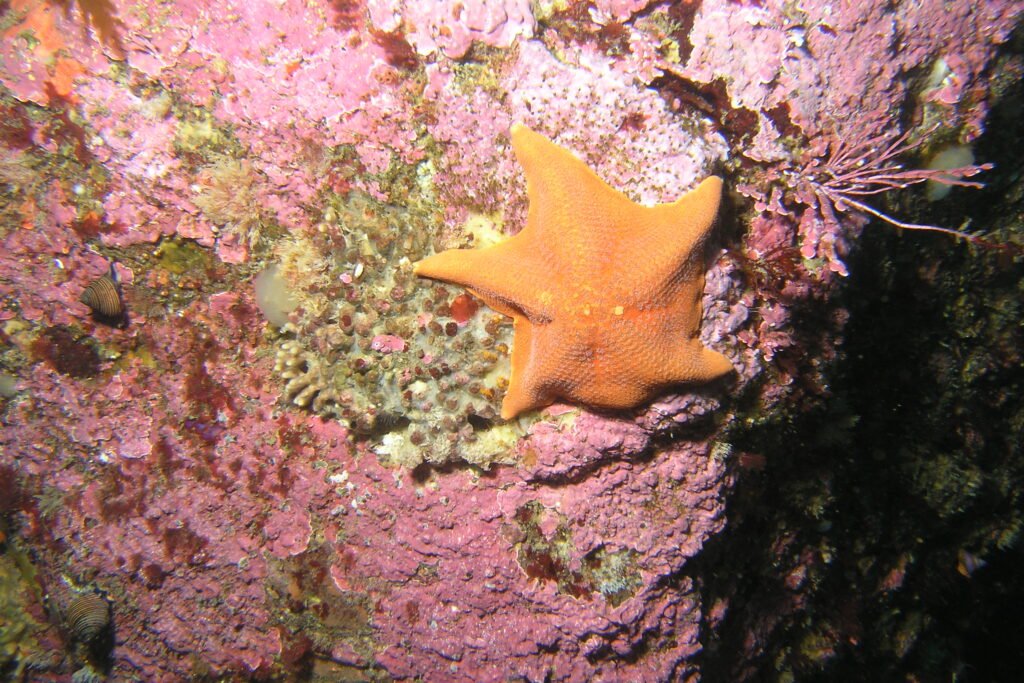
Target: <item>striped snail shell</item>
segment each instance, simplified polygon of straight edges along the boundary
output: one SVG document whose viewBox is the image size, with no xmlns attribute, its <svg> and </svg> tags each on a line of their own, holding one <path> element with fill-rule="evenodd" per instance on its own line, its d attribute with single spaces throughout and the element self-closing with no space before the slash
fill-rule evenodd
<svg viewBox="0 0 1024 683">
<path fill-rule="evenodd" d="M 100 594 L 91 592 L 79 595 L 70 602 L 66 611 L 66 623 L 71 633 L 77 641 L 87 643 L 93 641 L 106 628 L 110 621 L 110 605 Z"/>
<path fill-rule="evenodd" d="M 116 282 L 108 275 L 104 275 L 88 284 L 80 296 L 79 300 L 94 312 L 107 317 L 114 318 L 120 316 L 123 312 L 123 306 Z"/>
</svg>

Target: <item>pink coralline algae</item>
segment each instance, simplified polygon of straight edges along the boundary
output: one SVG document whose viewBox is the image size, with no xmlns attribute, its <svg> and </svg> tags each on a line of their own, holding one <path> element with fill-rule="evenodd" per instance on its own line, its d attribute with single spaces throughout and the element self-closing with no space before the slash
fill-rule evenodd
<svg viewBox="0 0 1024 683">
<path fill-rule="evenodd" d="M 402 678 L 423 675 L 436 680 L 503 680 L 512 673 L 534 680 L 556 670 L 562 680 L 614 680 L 633 675 L 663 681 L 694 671 L 685 661 L 699 649 L 700 601 L 684 568 L 706 539 L 724 524 L 721 492 L 725 475 L 724 462 L 709 457 L 705 448 L 664 451 L 646 463 L 619 460 L 622 453 L 643 442 L 642 430 L 629 426 L 602 425 L 608 436 L 589 430 L 595 441 L 577 464 L 583 468 L 608 468 L 605 476 L 552 487 L 542 483 L 551 476 L 547 453 L 560 453 L 558 468 L 570 467 L 579 433 L 596 425 L 585 422 L 573 430 L 544 431 L 522 442 L 522 458 L 527 467 L 523 474 L 501 473 L 496 486 L 486 486 L 467 475 L 429 481 L 421 499 L 410 498 L 411 509 L 395 506 L 395 499 L 377 485 L 362 508 L 366 534 L 350 548 L 352 567 L 346 571 L 346 587 L 360 584 L 376 572 L 386 584 L 406 589 L 384 591 L 379 607 L 381 635 L 391 644 L 377 657 L 391 673 Z M 435 520 L 430 526 L 402 523 L 413 511 L 433 508 Z M 386 568 L 374 565 L 379 552 L 403 558 Z M 431 655 L 425 658 L 402 643 L 429 642 Z M 415 578 L 426 564 L 441 576 L 420 584 Z M 639 517 L 627 523 L 617 511 L 628 505 Z M 653 497 L 663 497 L 667 503 L 652 510 L 643 504 Z M 500 625 L 479 616 L 494 611 L 503 614 Z M 382 523 L 393 533 L 383 537 L 372 530 Z M 624 663 L 643 652 L 637 665 Z M 500 648 L 492 640 L 500 632 Z"/>
<path fill-rule="evenodd" d="M 690 35 L 694 48 L 682 66 L 665 65 L 672 73 L 701 84 L 722 83 L 734 109 L 748 111 L 757 121 L 750 144 L 738 152 L 768 167 L 758 188 L 747 194 L 758 201 L 758 211 L 788 214 L 787 225 L 796 217 L 802 257 L 822 260 L 830 271 L 848 274 L 842 258 L 870 215 L 902 227 L 916 227 L 880 213 L 864 197 L 940 175 L 909 171 L 892 161 L 941 129 L 955 131 L 965 141 L 973 140 L 980 132 L 985 110 L 985 89 L 980 77 L 997 45 L 1005 41 L 1021 10 L 1018 3 L 964 2 L 947 12 L 946 2 L 901 3 L 894 12 L 885 11 L 884 3 L 809 4 L 793 14 L 782 1 L 741 6 L 715 0 L 701 4 Z M 891 124 L 908 97 L 914 100 L 915 116 L 922 124 L 913 132 L 915 145 L 903 145 L 912 131 L 903 134 Z M 783 142 L 788 125 L 811 140 L 803 158 L 792 159 Z M 933 73 L 923 91 L 912 92 L 908 72 L 929 68 Z M 956 184 L 984 169 L 971 167 L 943 178 Z M 828 186 L 842 183 L 841 175 L 852 172 L 856 186 L 834 192 Z M 790 208 L 782 208 L 779 185 L 791 188 Z M 836 160 L 844 154 L 849 165 L 839 168 Z M 740 45 L 758 45 L 758 50 L 741 49 Z M 834 214 L 847 212 L 842 221 Z"/>
<path fill-rule="evenodd" d="M 518 223 L 523 216 L 522 187 L 510 198 L 506 197 L 508 185 L 520 181 L 507 139 L 507 129 L 516 120 L 548 135 L 578 153 L 609 182 L 640 201 L 651 203 L 673 201 L 707 175 L 711 165 L 725 155 L 725 141 L 709 131 L 706 122 L 692 116 L 674 113 L 654 91 L 636 88 L 632 73 L 618 70 L 613 60 L 590 46 L 560 45 L 571 66 L 537 42 L 522 43 L 506 68 L 499 89 L 475 90 L 466 95 L 453 72 L 440 68 L 431 71 L 437 99 L 450 115 L 438 120 L 430 130 L 437 140 L 453 143 L 437 178 L 440 193 L 449 200 L 451 212 L 461 207 L 490 212 L 501 206 Z M 612 139 L 616 141 L 611 153 L 601 153 Z M 493 169 L 487 174 L 479 174 L 479 168 Z M 577 116 L 579 111 L 588 111 L 588 117 Z"/>
<path fill-rule="evenodd" d="M 371 348 L 382 353 L 400 352 L 405 350 L 406 346 L 405 342 L 402 338 L 395 335 L 377 335 L 371 341 Z"/>
<path fill-rule="evenodd" d="M 430 680 L 499 681 L 511 670 L 533 679 L 558 669 L 566 680 L 614 679 L 629 673 L 660 680 L 693 670 L 686 660 L 699 649 L 701 603 L 684 567 L 724 522 L 725 461 L 698 443 L 661 450 L 654 458 L 636 459 L 649 446 L 651 432 L 635 424 L 580 415 L 574 427 L 541 426 L 518 446 L 523 467 L 483 478 L 468 470 L 419 480 L 396 476 L 367 453 L 353 450 L 343 429 L 304 415 L 275 415 L 274 396 L 263 393 L 267 363 L 251 364 L 253 306 L 234 295 L 224 294 L 187 310 L 188 317 L 220 331 L 213 336 L 195 326 L 189 334 L 169 321 L 148 323 L 145 336 L 154 347 L 154 359 L 132 359 L 98 391 L 37 365 L 31 396 L 9 413 L 3 448 L 18 451 L 19 475 L 64 504 L 47 512 L 47 527 L 25 540 L 53 545 L 76 572 L 86 572 L 113 596 L 120 634 L 115 675 L 160 680 L 182 676 L 195 655 L 216 672 L 268 670 L 295 637 L 294 624 L 304 623 L 302 597 L 292 595 L 299 570 L 327 573 L 314 589 L 331 657 L 381 665 L 396 678 L 425 676 Z M 335 625 L 356 607 L 370 610 L 366 624 Z M 232 377 L 232 367 L 244 362 L 255 368 L 242 383 Z M 640 665 L 623 663 L 653 647 Z M 496 628 L 502 633 L 502 648 L 491 647 Z M 606 472 L 600 477 L 580 476 L 596 467 Z M 484 616 L 500 612 L 500 625 Z M 192 356 L 201 347 L 205 361 Z"/>
<path fill-rule="evenodd" d="M 858 126 L 873 133 L 889 127 L 894 108 L 909 88 L 903 75 L 912 69 L 931 66 L 940 60 L 956 63 L 960 95 L 974 88 L 992 53 L 992 47 L 1006 40 L 1021 9 L 1015 2 L 965 2 L 949 4 L 938 0 L 897 4 L 891 13 L 884 2 L 807 3 L 794 12 L 782 1 L 737 5 L 721 0 L 702 2 L 690 35 L 694 48 L 680 72 L 704 84 L 722 78 L 734 107 L 767 113 L 783 105 L 794 123 L 812 137 L 833 130 L 834 122 L 856 117 Z M 952 96 L 957 105 L 946 110 L 946 124 L 956 128 L 964 121 L 977 121 L 976 103 Z M 758 49 L 742 49 L 755 44 Z"/>
<path fill-rule="evenodd" d="M 404 0 L 396 3 L 383 0 L 371 0 L 368 4 L 370 19 L 378 30 L 390 33 L 405 27 L 408 41 L 420 55 L 427 56 L 438 50 L 451 59 L 461 58 L 469 51 L 474 42 L 497 47 L 510 47 L 517 39 L 533 37 L 536 25 L 529 2 L 525 0 L 484 0 L 456 1 Z"/>
<path fill-rule="evenodd" d="M 982 129 L 988 92 L 982 75 L 1021 7 L 1001 2 L 681 3 L 670 8 L 641 0 L 583 3 L 260 0 L 211 4 L 187 0 L 89 3 L 19 0 L 5 4 L 0 62 L 0 295 L 2 472 L 21 493 L 6 518 L 19 546 L 32 551 L 41 590 L 100 589 L 113 607 L 116 645 L 102 663 L 50 636 L 32 661 L 39 681 L 87 680 L 106 666 L 111 680 L 288 679 L 313 671 L 329 681 L 366 677 L 435 681 L 679 681 L 701 676 L 699 655 L 729 611 L 728 597 L 706 605 L 700 588 L 707 542 L 727 527 L 726 503 L 743 463 L 765 463 L 751 445 L 736 455 L 730 431 L 821 395 L 846 314 L 828 295 L 870 212 L 857 204 L 862 177 L 835 178 L 840 137 L 879 172 L 871 189 L 901 187 L 910 161 L 884 155 L 910 102 L 915 142 L 933 129 L 969 142 Z M 299 329 L 318 329 L 322 345 L 293 357 L 287 370 L 341 397 L 352 385 L 320 386 L 317 362 L 344 363 L 347 381 L 374 382 L 401 357 L 422 361 L 392 391 L 425 397 L 437 382 L 498 405 L 501 398 L 473 379 L 506 357 L 499 318 L 463 295 L 413 281 L 374 286 L 373 267 L 407 274 L 411 209 L 438 249 L 522 226 L 526 192 L 506 136 L 513 121 L 528 124 L 575 151 L 607 181 L 642 203 L 673 201 L 706 175 L 740 168 L 737 190 L 754 204 L 741 223 L 728 216 L 708 257 L 701 342 L 727 355 L 738 372 L 729 384 L 669 392 L 636 414 L 600 415 L 561 405 L 508 425 L 427 405 L 431 422 L 452 422 L 451 434 L 485 454 L 479 459 L 406 469 L 381 457 L 380 438 L 407 417 L 377 414 L 359 436 L 288 401 L 272 345 Z M 286 258 L 306 288 L 280 327 L 267 327 L 252 297 L 252 275 Z M 128 324 L 104 325 L 79 300 L 82 289 L 113 265 L 122 285 Z M 489 366 L 445 367 L 442 348 L 423 348 L 422 331 L 433 326 L 453 348 L 479 342 Z M 385 319 L 389 310 L 416 295 L 431 301 L 408 325 Z M 800 329 L 798 311 L 812 301 L 823 310 L 812 329 Z M 322 301 L 342 300 L 351 308 L 334 320 Z M 935 73 L 922 91 L 908 85 L 911 73 Z M 336 274 L 338 253 L 362 257 Z M 792 590 L 803 591 L 800 571 L 793 560 Z M 752 636 L 747 655 L 758 657 L 764 645 Z M 405 448 L 427 448 L 414 430 Z"/>
</svg>

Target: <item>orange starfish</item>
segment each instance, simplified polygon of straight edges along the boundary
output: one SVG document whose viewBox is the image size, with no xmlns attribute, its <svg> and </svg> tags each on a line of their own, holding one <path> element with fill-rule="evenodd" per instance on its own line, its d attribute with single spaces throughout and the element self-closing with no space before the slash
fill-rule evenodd
<svg viewBox="0 0 1024 683">
<path fill-rule="evenodd" d="M 509 385 L 500 414 L 506 419 L 561 399 L 597 408 L 627 409 L 648 401 L 671 384 L 708 381 L 733 370 L 725 356 L 703 347 L 698 338 L 704 280 L 703 245 L 716 217 L 721 193 L 721 179 L 713 176 L 675 202 L 646 208 L 607 185 L 574 154 L 524 126 L 515 124 L 510 131 L 514 151 L 525 172 L 530 205 L 525 228 L 508 240 L 487 248 L 445 251 L 416 263 L 415 274 L 465 286 L 492 308 L 513 318 L 514 334 Z"/>
</svg>

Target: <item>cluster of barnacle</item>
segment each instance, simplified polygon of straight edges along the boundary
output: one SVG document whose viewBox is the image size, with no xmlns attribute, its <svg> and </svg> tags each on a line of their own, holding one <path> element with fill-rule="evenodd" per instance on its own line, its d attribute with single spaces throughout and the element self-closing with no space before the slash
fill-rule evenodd
<svg viewBox="0 0 1024 683">
<path fill-rule="evenodd" d="M 296 339 L 286 339 L 278 345 L 275 363 L 275 371 L 281 379 L 286 380 L 285 393 L 295 405 L 305 408 L 310 408 L 313 412 L 321 414 L 334 412 L 333 407 L 339 405 L 341 398 L 340 393 L 332 388 L 329 375 L 325 366 L 315 354 L 307 350 Z"/>
<path fill-rule="evenodd" d="M 279 271 L 299 302 L 296 316 L 282 328 L 277 350 L 276 372 L 285 383 L 285 395 L 292 403 L 346 423 L 356 435 L 373 440 L 376 453 L 386 462 L 413 467 L 424 462 L 438 464 L 460 459 L 482 467 L 511 460 L 509 450 L 517 435 L 511 426 L 497 424 L 500 401 L 507 381 L 511 328 L 503 317 L 484 308 L 468 319 L 452 308 L 462 291 L 413 276 L 413 263 L 431 251 L 438 214 L 425 202 L 397 208 L 360 193 L 331 198 L 317 228 L 278 244 Z"/>
</svg>

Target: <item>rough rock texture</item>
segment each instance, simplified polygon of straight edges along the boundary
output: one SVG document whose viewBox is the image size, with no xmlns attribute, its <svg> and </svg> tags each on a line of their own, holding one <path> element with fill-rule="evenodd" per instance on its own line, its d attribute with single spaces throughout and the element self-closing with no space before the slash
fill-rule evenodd
<svg viewBox="0 0 1024 683">
<path fill-rule="evenodd" d="M 0 604 L 15 626 L 0 628 L 0 670 L 47 680 L 313 679 L 536 680 L 685 680 L 700 677 L 703 660 L 749 674 L 790 646 L 780 625 L 816 594 L 815 572 L 829 565 L 824 548 L 802 544 L 791 518 L 752 538 L 768 566 L 786 568 L 787 600 L 744 601 L 737 556 L 714 554 L 709 542 L 727 533 L 726 502 L 736 481 L 766 468 L 757 428 L 788 423 L 822 403 L 847 313 L 832 296 L 867 215 L 850 209 L 827 221 L 802 184 L 844 135 L 860 140 L 906 125 L 916 139 L 975 139 L 1000 82 L 985 80 L 1021 6 L 1010 2 L 884 2 L 867 15 L 858 3 L 725 3 L 581 3 L 253 1 L 217 3 L 145 0 L 77 3 L 13 0 L 0 14 L 0 417 L 0 580 L 25 598 Z M 718 246 L 709 255 L 701 341 L 727 355 L 738 372 L 733 384 L 666 396 L 632 414 L 597 415 L 562 406 L 505 425 L 497 421 L 506 324 L 447 290 L 411 280 L 409 251 L 478 244 L 521 227 L 526 200 L 506 136 L 511 122 L 526 123 L 579 153 L 606 180 L 640 202 L 671 201 L 711 172 L 722 172 L 754 201 L 723 214 Z M 96 590 L 112 605 L 114 628 L 105 641 L 76 643 L 60 615 L 74 595 Z M 273 262 L 298 303 L 283 326 L 268 326 L 256 307 L 252 279 Z M 113 264 L 128 313 L 123 321 L 95 319 L 77 297 Z M 852 631 L 822 629 L 807 636 L 800 663 L 816 672 Z M 723 663 L 711 646 L 748 633 L 736 662 Z M 899 591 L 901 564 L 889 557 L 887 590 Z M 1010 83 L 1021 62 L 1005 58 L 997 71 Z M 312 385 L 333 401 L 294 400 Z M 949 461 L 947 469 L 971 477 L 971 463 Z M 990 546 L 977 541 L 964 562 Z"/>
</svg>

